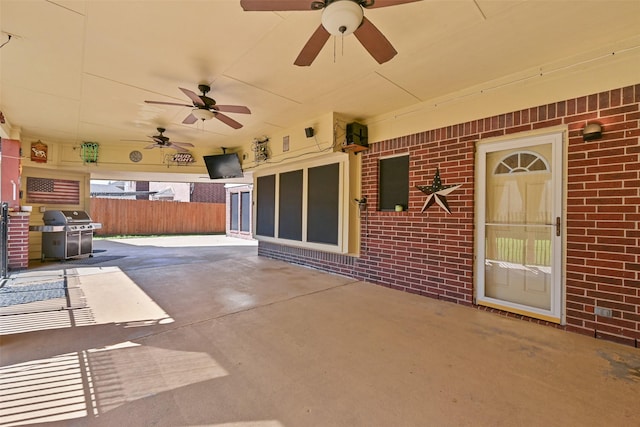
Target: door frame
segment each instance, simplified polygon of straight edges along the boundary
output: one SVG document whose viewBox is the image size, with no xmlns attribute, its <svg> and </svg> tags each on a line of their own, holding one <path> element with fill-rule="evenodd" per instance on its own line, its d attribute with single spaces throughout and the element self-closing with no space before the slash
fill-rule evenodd
<svg viewBox="0 0 640 427">
<path fill-rule="evenodd" d="M 566 206 L 567 184 L 566 178 L 567 170 L 567 128 L 564 126 L 548 129 L 544 132 L 530 132 L 476 141 L 475 159 L 474 234 L 474 304 L 490 307 L 564 325 L 566 321 L 566 274 Z M 495 299 L 484 295 L 484 276 L 485 245 L 480 243 L 485 241 L 486 205 L 486 154 L 489 152 L 528 147 L 552 142 L 552 178 L 554 186 L 552 218 L 560 217 L 559 237 L 555 232 L 552 242 L 552 277 L 551 306 L 549 311 L 516 303 Z M 557 225 L 552 227 L 557 231 Z"/>
</svg>

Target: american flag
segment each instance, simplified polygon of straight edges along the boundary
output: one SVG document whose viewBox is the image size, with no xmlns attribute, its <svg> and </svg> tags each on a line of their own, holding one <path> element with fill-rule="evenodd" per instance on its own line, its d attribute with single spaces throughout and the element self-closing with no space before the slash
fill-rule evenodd
<svg viewBox="0 0 640 427">
<path fill-rule="evenodd" d="M 60 204 L 79 205 L 80 201 L 80 181 L 41 178 L 27 177 L 27 203 Z"/>
</svg>

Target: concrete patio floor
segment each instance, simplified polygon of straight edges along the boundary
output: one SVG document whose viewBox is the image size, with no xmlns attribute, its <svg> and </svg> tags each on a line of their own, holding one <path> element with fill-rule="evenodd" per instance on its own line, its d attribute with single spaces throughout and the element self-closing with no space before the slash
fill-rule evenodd
<svg viewBox="0 0 640 427">
<path fill-rule="evenodd" d="M 0 316 L 0 425 L 91 426 L 222 426 L 226 427 L 391 426 L 640 426 L 640 350 L 407 293 L 257 256 L 256 243 L 218 236 L 94 240 L 95 257 L 77 261 L 37 263 L 25 271 L 14 273 L 3 285 L 64 280 L 68 291 L 66 298 L 3 308 Z"/>
</svg>

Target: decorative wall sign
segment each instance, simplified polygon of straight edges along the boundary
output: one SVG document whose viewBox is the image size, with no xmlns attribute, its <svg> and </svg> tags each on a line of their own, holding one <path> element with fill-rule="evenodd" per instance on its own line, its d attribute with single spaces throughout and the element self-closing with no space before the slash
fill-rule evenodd
<svg viewBox="0 0 640 427">
<path fill-rule="evenodd" d="M 98 157 L 98 152 L 99 144 L 94 142 L 83 142 L 81 145 L 81 151 L 80 156 L 84 163 L 97 163 Z"/>
<path fill-rule="evenodd" d="M 164 156 L 164 160 L 169 166 L 173 164 L 178 165 L 187 165 L 195 162 L 195 159 L 191 153 L 187 152 L 179 152 L 172 154 L 167 154 Z"/>
<path fill-rule="evenodd" d="M 46 163 L 47 161 L 48 149 L 47 145 L 39 140 L 31 143 L 31 161 L 41 163 Z"/>
<path fill-rule="evenodd" d="M 143 156 L 141 152 L 136 150 L 134 150 L 129 153 L 129 159 L 133 162 L 137 162 L 141 161 Z"/>
<path fill-rule="evenodd" d="M 59 204 L 78 205 L 80 202 L 80 182 L 71 180 L 54 179 L 33 177 L 27 177 L 27 182 L 26 203 L 54 204 Z"/>
<path fill-rule="evenodd" d="M 269 158 L 269 150 L 268 146 L 269 138 L 266 136 L 260 139 L 254 139 L 253 144 L 254 160 L 256 164 L 258 164 L 267 161 Z"/>
<path fill-rule="evenodd" d="M 175 153 L 173 156 L 172 161 L 178 163 L 193 163 L 195 160 L 191 153 L 185 152 L 181 152 L 183 153 Z"/>
<path fill-rule="evenodd" d="M 427 195 L 427 198 L 421 210 L 422 213 L 429 207 L 435 203 L 442 207 L 447 213 L 452 214 L 446 199 L 446 196 L 455 190 L 462 186 L 462 184 L 444 186 L 442 184 L 439 172 L 439 167 L 437 169 L 431 186 L 415 186 Z"/>
</svg>

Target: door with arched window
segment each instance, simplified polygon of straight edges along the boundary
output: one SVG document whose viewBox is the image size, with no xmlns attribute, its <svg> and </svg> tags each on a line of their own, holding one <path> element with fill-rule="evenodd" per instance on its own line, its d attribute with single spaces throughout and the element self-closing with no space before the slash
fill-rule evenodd
<svg viewBox="0 0 640 427">
<path fill-rule="evenodd" d="M 557 133 L 513 140 L 479 143 L 477 152 L 478 190 L 476 204 L 476 303 L 562 324 L 562 251 L 563 161 L 563 134 Z"/>
</svg>

